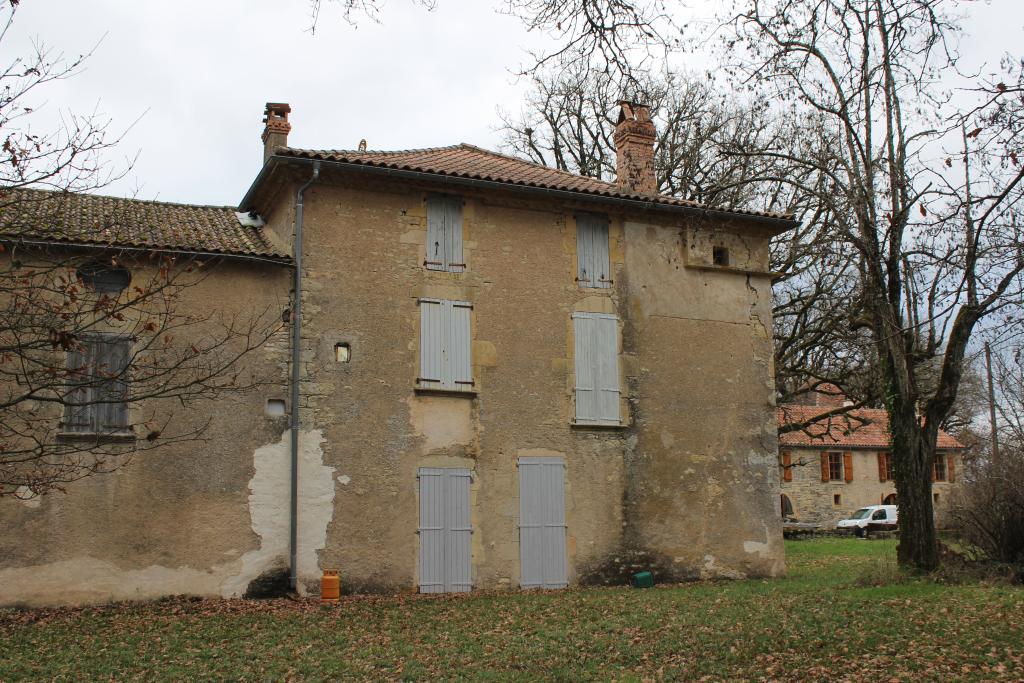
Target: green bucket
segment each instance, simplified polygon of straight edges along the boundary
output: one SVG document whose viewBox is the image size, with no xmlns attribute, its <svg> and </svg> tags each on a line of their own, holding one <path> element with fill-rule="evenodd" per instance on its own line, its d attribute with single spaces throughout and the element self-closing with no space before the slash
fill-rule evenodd
<svg viewBox="0 0 1024 683">
<path fill-rule="evenodd" d="M 654 586 L 653 574 L 649 571 L 644 571 L 633 574 L 631 578 L 631 583 L 634 588 L 649 588 Z"/>
</svg>

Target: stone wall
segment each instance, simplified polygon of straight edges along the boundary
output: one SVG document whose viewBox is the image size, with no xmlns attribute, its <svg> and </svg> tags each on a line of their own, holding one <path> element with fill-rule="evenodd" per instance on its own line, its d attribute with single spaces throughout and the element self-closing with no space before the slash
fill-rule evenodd
<svg viewBox="0 0 1024 683">
<path fill-rule="evenodd" d="M 67 485 L 67 491 L 27 500 L 0 499 L 0 605 L 80 603 L 152 598 L 179 593 L 241 597 L 257 577 L 287 567 L 287 451 L 281 444 L 288 419 L 266 415 L 266 399 L 286 396 L 287 334 L 278 334 L 264 348 L 247 356 L 247 369 L 265 386 L 184 407 L 174 401 L 162 406 L 132 406 L 133 411 L 149 409 L 162 418 L 173 415 L 174 421 L 166 428 L 169 435 L 186 433 L 210 422 L 198 438 L 135 456 L 127 465 L 113 473 L 95 476 Z M 200 283 L 183 291 L 181 307 L 201 315 L 248 316 L 267 312 L 278 318 L 288 305 L 288 268 L 271 264 L 242 264 L 219 262 Z M 125 262 L 141 280 L 151 261 Z M 180 333 L 201 334 L 202 323 Z"/>
</svg>

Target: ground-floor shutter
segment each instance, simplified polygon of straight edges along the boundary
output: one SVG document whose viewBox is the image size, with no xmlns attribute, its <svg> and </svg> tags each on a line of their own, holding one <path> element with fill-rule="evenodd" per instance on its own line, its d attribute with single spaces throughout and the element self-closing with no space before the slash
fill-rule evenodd
<svg viewBox="0 0 1024 683">
<path fill-rule="evenodd" d="M 419 555 L 420 577 L 420 592 L 467 592 L 472 588 L 470 487 L 471 477 L 469 469 L 459 468 L 421 468 L 418 473 L 420 497 Z"/>
<path fill-rule="evenodd" d="M 566 533 L 564 488 L 565 484 L 565 465 L 563 459 L 555 457 L 525 457 L 519 459 L 521 577 L 520 584 L 523 588 L 562 588 L 568 585 L 565 537 Z"/>
</svg>

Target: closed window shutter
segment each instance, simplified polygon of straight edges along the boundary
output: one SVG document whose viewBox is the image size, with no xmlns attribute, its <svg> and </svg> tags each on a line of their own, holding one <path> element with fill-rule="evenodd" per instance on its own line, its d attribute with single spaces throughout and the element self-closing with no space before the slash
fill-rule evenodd
<svg viewBox="0 0 1024 683">
<path fill-rule="evenodd" d="M 454 390 L 463 390 L 471 388 L 473 384 L 471 358 L 471 303 L 445 300 L 421 299 L 420 364 L 420 387 Z"/>
<path fill-rule="evenodd" d="M 124 431 L 128 426 L 128 384 L 126 374 L 129 359 L 130 341 L 123 338 L 104 338 L 95 340 L 95 345 L 97 350 L 96 373 L 99 379 L 98 394 L 100 400 L 96 405 L 96 413 L 98 421 L 98 431 L 103 432 Z"/>
<path fill-rule="evenodd" d="M 877 457 L 879 481 L 884 483 L 887 479 L 886 453 L 882 452 L 878 452 Z"/>
<path fill-rule="evenodd" d="M 950 484 L 955 482 L 955 468 L 954 455 L 950 453 L 947 457 L 947 480 Z"/>
<path fill-rule="evenodd" d="M 588 313 L 575 313 L 574 318 L 576 395 L 576 421 L 584 422 L 620 423 L 619 404 L 620 392 L 618 366 L 618 331 L 617 318 L 611 314 Z"/>
<path fill-rule="evenodd" d="M 427 198 L 427 242 L 425 252 L 425 265 L 428 269 L 460 272 L 464 271 L 462 233 L 462 198 L 439 195 L 432 195 Z"/>
<path fill-rule="evenodd" d="M 821 480 L 824 482 L 830 481 L 830 477 L 829 458 L 828 452 L 822 452 L 820 457 L 821 467 Z"/>
<path fill-rule="evenodd" d="M 424 264 L 428 269 L 439 270 L 445 270 L 445 223 L 446 215 L 443 197 L 432 196 L 427 198 L 427 221 L 428 225 Z"/>
<path fill-rule="evenodd" d="M 473 383 L 471 360 L 471 304 L 464 302 L 444 302 L 451 304 L 450 325 L 450 344 L 451 352 L 448 356 L 451 366 L 449 374 L 452 378 L 453 388 L 464 389 L 472 387 Z"/>
<path fill-rule="evenodd" d="M 71 387 L 66 398 L 63 430 L 69 432 L 89 432 L 92 428 L 90 416 L 90 398 L 92 393 L 89 385 L 91 346 L 87 341 L 80 346 L 73 348 L 67 352 L 67 365 L 68 383 Z"/>
<path fill-rule="evenodd" d="M 420 342 L 420 381 L 422 386 L 429 387 L 440 387 L 443 377 L 443 310 L 442 301 L 437 300 L 421 299 L 420 304 L 421 319 Z"/>
<path fill-rule="evenodd" d="M 786 482 L 791 482 L 793 478 L 791 452 L 785 450 L 782 455 L 783 469 L 783 480 Z"/>
<path fill-rule="evenodd" d="M 460 272 L 464 271 L 463 248 L 463 209 L 461 197 L 447 197 L 445 204 L 445 229 L 446 247 L 445 251 L 446 259 L 445 265 L 447 271 Z"/>
<path fill-rule="evenodd" d="M 609 270 L 609 239 L 608 220 L 606 216 L 586 214 L 579 214 L 577 218 L 577 251 L 578 271 L 577 278 L 582 285 L 587 287 L 602 288 L 610 288 L 611 281 Z"/>
<path fill-rule="evenodd" d="M 844 480 L 848 483 L 853 481 L 853 471 L 852 452 L 843 452 L 843 458 Z"/>
</svg>

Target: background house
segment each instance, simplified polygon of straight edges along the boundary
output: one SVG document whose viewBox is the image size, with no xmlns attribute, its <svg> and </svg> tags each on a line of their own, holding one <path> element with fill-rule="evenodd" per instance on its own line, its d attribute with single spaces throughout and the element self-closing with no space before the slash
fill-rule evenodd
<svg viewBox="0 0 1024 683">
<path fill-rule="evenodd" d="M 792 517 L 804 522 L 819 522 L 830 527 L 862 506 L 882 504 L 898 504 L 892 470 L 887 412 L 883 409 L 860 408 L 822 420 L 806 429 L 784 433 L 779 438 L 782 489 L 779 509 L 783 517 Z M 939 431 L 936 462 L 933 471 L 933 501 L 937 524 L 943 526 L 962 459 L 963 446 L 948 433 Z M 825 390 L 810 394 L 809 405 L 788 404 L 780 407 L 778 413 L 780 424 L 808 421 L 828 410 L 844 405 L 845 397 L 838 391 Z"/>
<path fill-rule="evenodd" d="M 287 147 L 289 106 L 269 103 L 265 114 L 264 165 L 239 208 L 262 216 L 248 228 L 275 253 L 292 254 L 300 279 L 278 263 L 257 281 L 225 268 L 217 287 L 258 307 L 288 301 L 290 287 L 300 286 L 302 307 L 288 316 L 299 346 L 270 345 L 258 359 L 269 364 L 266 384 L 242 400 L 226 399 L 211 410 L 220 431 L 206 448 L 152 456 L 110 476 L 83 480 L 67 495 L 1 503 L 6 529 L 0 572 L 0 602 L 63 602 L 185 593 L 241 595 L 296 568 L 298 589 L 315 589 L 322 568 L 338 568 L 345 591 L 441 591 L 617 582 L 639 567 L 653 569 L 660 580 L 777 575 L 784 570 L 773 398 L 769 239 L 795 224 L 787 215 L 718 210 L 656 193 L 652 165 L 654 129 L 645 106 L 623 102 L 616 137 L 620 182 L 606 184 L 467 145 L 399 152 L 306 150 Z M 186 241 L 202 235 L 187 218 L 169 216 Z M 296 517 L 288 511 L 292 455 L 297 463 Z M 90 543 L 71 542 L 57 520 L 76 516 L 74 536 Z M 216 311 L 222 296 L 208 296 L 194 304 Z M 284 371 L 300 376 L 293 400 Z M 285 416 L 295 408 L 299 420 L 292 436 Z M 290 549 L 289 520 L 296 519 L 295 547 Z"/>
</svg>

